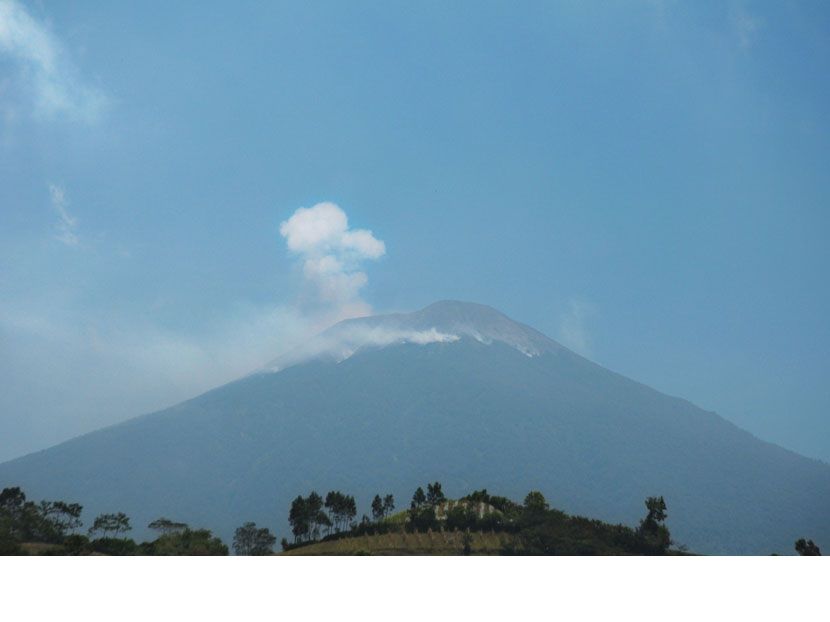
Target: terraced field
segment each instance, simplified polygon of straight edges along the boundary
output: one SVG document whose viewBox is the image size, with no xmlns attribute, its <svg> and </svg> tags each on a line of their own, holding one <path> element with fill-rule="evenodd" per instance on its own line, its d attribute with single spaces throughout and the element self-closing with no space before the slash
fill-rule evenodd
<svg viewBox="0 0 830 622">
<path fill-rule="evenodd" d="M 450 555 L 462 555 L 464 546 L 464 533 L 459 531 L 453 532 L 439 532 L 416 533 L 397 532 L 371 536 L 367 535 L 322 542 L 281 553 L 283 555 Z M 504 545 L 512 541 L 512 536 L 506 533 L 478 532 L 471 532 L 470 552 L 474 555 L 498 555 Z"/>
</svg>

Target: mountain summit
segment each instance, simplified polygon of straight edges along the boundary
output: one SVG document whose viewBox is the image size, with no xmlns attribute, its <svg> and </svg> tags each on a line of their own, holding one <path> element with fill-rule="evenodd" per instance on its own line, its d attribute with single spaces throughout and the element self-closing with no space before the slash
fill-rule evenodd
<svg viewBox="0 0 830 622">
<path fill-rule="evenodd" d="M 360 350 L 409 343 L 423 345 L 430 343 L 449 343 L 463 339 L 473 339 L 484 344 L 500 343 L 511 347 L 528 356 L 538 356 L 545 352 L 553 352 L 563 347 L 531 327 L 516 322 L 491 307 L 475 303 L 446 300 L 437 302 L 416 312 L 381 315 L 345 320 L 338 323 L 314 338 L 307 344 L 274 360 L 265 367 L 265 371 L 279 371 L 289 366 L 315 359 L 342 361 Z"/>
<path fill-rule="evenodd" d="M 830 542 L 830 466 L 764 442 L 717 416 L 596 365 L 539 333 L 483 305 L 444 300 L 414 313 L 370 317 L 340 322 L 297 351 L 276 360 L 264 370 L 173 407 L 80 437 L 52 448 L 0 465 L 0 486 L 19 485 L 33 498 L 59 498 L 84 504 L 86 521 L 99 512 L 125 511 L 140 526 L 162 515 L 218 531 L 226 540 L 242 522 L 254 521 L 288 534 L 286 518 L 290 503 L 297 495 L 338 489 L 355 495 L 362 513 L 375 494 L 393 493 L 399 507 L 406 507 L 413 490 L 427 481 L 441 481 L 448 496 L 456 497 L 478 488 L 520 499 L 530 490 L 541 490 L 552 504 L 568 512 L 633 525 L 644 515 L 643 499 L 662 494 L 668 505 L 668 524 L 676 541 L 702 553 L 788 553 L 798 537 Z"/>
</svg>

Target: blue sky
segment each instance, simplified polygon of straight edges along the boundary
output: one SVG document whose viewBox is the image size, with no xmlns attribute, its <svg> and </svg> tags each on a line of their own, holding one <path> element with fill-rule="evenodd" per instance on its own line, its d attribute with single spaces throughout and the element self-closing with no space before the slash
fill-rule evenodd
<svg viewBox="0 0 830 622">
<path fill-rule="evenodd" d="M 94 428 L 179 401 L 253 369 L 335 319 L 356 313 L 415 309 L 445 297 L 487 303 L 571 346 L 604 366 L 717 412 L 764 439 L 830 462 L 830 301 L 828 273 L 830 12 L 824 2 L 584 2 L 56 3 L 0 0 L 0 460 L 32 451 Z M 326 213 L 337 241 L 336 264 L 313 264 L 323 256 L 280 230 L 297 209 L 326 202 L 340 206 Z"/>
</svg>

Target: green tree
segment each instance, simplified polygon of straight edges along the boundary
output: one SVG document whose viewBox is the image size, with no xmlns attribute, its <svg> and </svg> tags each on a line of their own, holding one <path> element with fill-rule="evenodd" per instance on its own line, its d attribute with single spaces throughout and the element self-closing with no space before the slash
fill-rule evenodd
<svg viewBox="0 0 830 622">
<path fill-rule="evenodd" d="M 654 552 L 661 553 L 665 553 L 671 544 L 671 539 L 669 530 L 664 524 L 667 517 L 667 506 L 663 497 L 648 497 L 645 502 L 647 510 L 647 515 L 641 522 L 638 532 L 645 540 L 647 547 Z"/>
<path fill-rule="evenodd" d="M 0 556 L 20 555 L 22 552 L 20 544 L 14 535 L 9 522 L 5 517 L 0 516 Z"/>
<path fill-rule="evenodd" d="M 295 543 L 301 542 L 308 538 L 310 530 L 310 523 L 309 519 L 306 499 L 301 495 L 293 500 L 289 513 L 289 522 L 291 525 Z"/>
<path fill-rule="evenodd" d="M 330 525 L 330 521 L 323 510 L 324 502 L 321 496 L 317 493 L 313 491 L 309 495 L 306 500 L 306 509 L 308 513 L 308 520 L 310 537 L 315 540 L 320 537 L 320 527 Z"/>
<path fill-rule="evenodd" d="M 330 527 L 332 522 L 323 510 L 324 502 L 321 496 L 315 492 L 311 492 L 308 497 L 297 496 L 292 503 L 289 513 L 289 520 L 296 543 L 319 539 L 321 527 Z"/>
<path fill-rule="evenodd" d="M 806 540 L 803 537 L 795 542 L 795 550 L 802 556 L 821 556 L 821 552 L 818 546 L 811 540 Z"/>
<path fill-rule="evenodd" d="M 161 517 L 149 523 L 148 528 L 158 532 L 162 535 L 182 531 L 188 528 L 187 523 L 176 522 L 164 517 Z"/>
<path fill-rule="evenodd" d="M 429 505 L 434 508 L 439 504 L 445 501 L 446 498 L 442 490 L 442 486 L 439 482 L 435 482 L 432 484 L 428 484 L 426 496 L 426 500 Z"/>
<path fill-rule="evenodd" d="M 435 508 L 434 508 L 426 504 L 418 508 L 410 510 L 410 526 L 416 531 L 422 532 L 436 527 L 437 523 L 436 519 Z"/>
<path fill-rule="evenodd" d="M 325 502 L 324 506 L 328 512 L 328 517 L 331 525 L 336 532 L 343 531 L 356 512 L 356 506 L 353 498 L 338 491 L 330 491 L 326 496 Z M 354 506 L 354 514 L 350 515 L 350 511 Z"/>
<path fill-rule="evenodd" d="M 667 517 L 667 507 L 663 497 L 648 497 L 645 503 L 648 513 L 645 520 L 658 523 L 661 523 L 665 521 Z"/>
<path fill-rule="evenodd" d="M 18 487 L 6 487 L 0 493 L 0 512 L 14 519 L 21 512 L 23 507 L 26 502 L 26 494 Z"/>
<path fill-rule="evenodd" d="M 94 521 L 92 526 L 89 530 L 90 536 L 97 533 L 101 533 L 106 538 L 111 532 L 116 538 L 121 534 L 132 530 L 128 516 L 122 512 L 112 514 L 100 514 Z"/>
<path fill-rule="evenodd" d="M 446 527 L 450 530 L 466 530 L 475 527 L 477 520 L 477 514 L 471 503 L 457 502 L 454 507 L 447 512 L 446 519 Z"/>
<path fill-rule="evenodd" d="M 384 506 L 383 501 L 379 495 L 375 495 L 372 501 L 371 506 L 372 514 L 375 521 L 379 521 L 384 518 L 385 514 Z"/>
<path fill-rule="evenodd" d="M 413 496 L 411 504 L 411 509 L 420 509 L 426 502 L 426 496 L 422 488 L 418 487 Z"/>
<path fill-rule="evenodd" d="M 383 517 L 385 518 L 392 514 L 395 508 L 394 497 L 392 494 L 387 494 L 383 500 Z"/>
<path fill-rule="evenodd" d="M 474 491 L 467 495 L 464 499 L 474 502 L 490 503 L 490 496 L 485 488 L 481 490 Z"/>
<path fill-rule="evenodd" d="M 0 495 L 0 514 L 9 537 L 17 541 L 60 542 L 64 536 L 67 528 L 75 524 L 75 518 L 80 515 L 81 506 L 62 502 L 42 502 L 38 504 L 27 500 L 24 492 L 18 487 L 4 488 Z"/>
<path fill-rule="evenodd" d="M 16 541 L 20 541 L 25 537 L 24 520 L 25 509 L 27 503 L 25 493 L 18 487 L 6 487 L 0 493 L 0 516 L 4 521 L 5 529 L 8 534 L 8 538 Z"/>
<path fill-rule="evenodd" d="M 228 548 L 219 538 L 214 536 L 211 531 L 204 529 L 195 529 L 185 528 L 184 530 L 172 532 L 163 535 L 144 549 L 144 554 L 163 556 L 228 556 Z"/>
<path fill-rule="evenodd" d="M 44 519 L 50 523 L 56 533 L 61 537 L 73 532 L 82 526 L 82 522 L 80 518 L 83 508 L 80 504 L 74 503 L 67 503 L 63 501 L 42 501 L 40 504 L 40 512 Z"/>
<path fill-rule="evenodd" d="M 354 520 L 357 514 L 356 501 L 354 497 L 350 495 L 344 496 L 343 509 L 343 513 L 342 515 L 345 526 L 351 529 L 354 525 Z"/>
<path fill-rule="evenodd" d="M 269 555 L 273 553 L 273 547 L 276 542 L 276 537 L 266 528 L 258 528 L 254 522 L 248 522 L 236 529 L 233 542 L 234 551 L 237 555 L 256 556 Z"/>
<path fill-rule="evenodd" d="M 541 492 L 537 491 L 530 491 L 524 499 L 524 509 L 531 514 L 539 514 L 549 509 L 549 505 Z"/>
<path fill-rule="evenodd" d="M 427 502 L 427 496 L 421 487 L 418 487 L 413 495 L 409 512 L 409 523 L 412 528 L 417 531 L 423 531 L 432 527 L 435 523 L 435 508 Z M 433 492 L 435 490 L 433 486 L 429 485 Z"/>
</svg>

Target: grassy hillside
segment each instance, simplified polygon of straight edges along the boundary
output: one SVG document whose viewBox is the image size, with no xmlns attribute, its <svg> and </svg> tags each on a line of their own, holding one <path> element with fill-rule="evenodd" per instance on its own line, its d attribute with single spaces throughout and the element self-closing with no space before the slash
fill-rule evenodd
<svg viewBox="0 0 830 622">
<path fill-rule="evenodd" d="M 652 497 L 646 500 L 647 515 L 636 528 L 568 514 L 550 507 L 541 492 L 530 491 L 521 505 L 505 497 L 490 495 L 484 488 L 458 500 L 445 499 L 440 482 L 427 485 L 427 496 L 420 487 L 414 495 L 410 510 L 353 525 L 346 531 L 331 533 L 318 540 L 319 526 L 326 522 L 319 512 L 320 497 L 311 492 L 308 498 L 298 497 L 292 505 L 291 513 L 295 536 L 294 545 L 283 539 L 284 553 L 298 555 L 546 555 L 662 555 L 678 553 L 665 524 L 667 507 L 662 497 Z"/>
<path fill-rule="evenodd" d="M 460 555 L 464 553 L 464 532 L 432 531 L 425 533 L 393 532 L 377 535 L 365 535 L 329 541 L 320 542 L 281 553 L 290 556 L 349 555 Z M 512 534 L 506 533 L 470 532 L 470 555 L 500 555 L 503 549 L 513 543 L 515 538 Z"/>
</svg>

